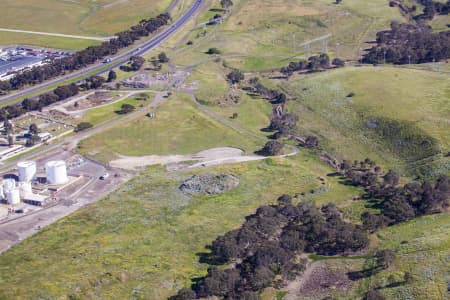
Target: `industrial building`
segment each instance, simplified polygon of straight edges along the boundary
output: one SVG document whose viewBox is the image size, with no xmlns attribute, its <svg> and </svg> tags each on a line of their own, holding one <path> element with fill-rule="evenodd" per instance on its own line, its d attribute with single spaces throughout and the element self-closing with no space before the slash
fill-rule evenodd
<svg viewBox="0 0 450 300">
<path fill-rule="evenodd" d="M 41 193 L 47 190 L 55 190 L 55 186 L 60 186 L 69 183 L 69 178 L 67 174 L 67 167 L 65 161 L 59 160 L 45 162 L 45 181 L 46 185 L 43 188 L 38 179 L 38 170 L 36 162 L 32 161 L 22 161 L 17 164 L 18 181 L 14 178 L 5 178 L 0 186 L 0 198 L 1 202 L 14 206 L 20 204 L 21 202 L 37 206 L 43 206 L 49 197 L 50 196 Z M 33 185 L 40 194 L 38 194 L 33 192 Z"/>
</svg>

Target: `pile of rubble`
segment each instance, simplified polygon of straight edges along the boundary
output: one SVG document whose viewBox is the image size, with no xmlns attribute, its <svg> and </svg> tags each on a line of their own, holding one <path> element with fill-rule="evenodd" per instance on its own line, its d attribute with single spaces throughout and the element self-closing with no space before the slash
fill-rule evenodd
<svg viewBox="0 0 450 300">
<path fill-rule="evenodd" d="M 183 192 L 190 195 L 196 195 L 200 194 L 213 195 L 222 193 L 225 191 L 230 190 L 235 188 L 240 184 L 239 179 L 233 176 L 224 174 L 217 175 L 194 175 L 188 179 L 183 182 L 179 188 Z"/>
</svg>

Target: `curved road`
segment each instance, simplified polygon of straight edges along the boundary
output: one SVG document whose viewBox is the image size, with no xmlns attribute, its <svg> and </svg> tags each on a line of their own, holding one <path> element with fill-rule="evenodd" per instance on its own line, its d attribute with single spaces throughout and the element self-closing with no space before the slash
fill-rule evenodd
<svg viewBox="0 0 450 300">
<path fill-rule="evenodd" d="M 107 69 L 103 69 L 106 65 L 102 63 L 99 63 L 71 73 L 65 76 L 60 77 L 28 88 L 2 97 L 0 97 L 0 103 L 5 102 L 32 93 L 48 88 L 56 84 L 60 83 L 97 71 L 94 75 L 98 75 L 109 71 L 126 63 L 128 59 L 131 55 L 142 55 L 158 46 L 172 35 L 182 26 L 195 14 L 202 4 L 202 0 L 196 0 L 185 14 L 180 17 L 180 18 L 159 34 L 145 42 L 137 45 L 131 49 L 114 57 L 111 57 L 113 62 L 107 65 Z"/>
</svg>

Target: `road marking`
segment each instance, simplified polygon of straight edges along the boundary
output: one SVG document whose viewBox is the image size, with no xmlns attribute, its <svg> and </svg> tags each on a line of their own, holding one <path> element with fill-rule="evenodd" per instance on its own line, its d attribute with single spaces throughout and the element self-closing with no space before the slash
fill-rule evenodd
<svg viewBox="0 0 450 300">
<path fill-rule="evenodd" d="M 73 35 L 54 33 L 45 32 L 31 31 L 14 29 L 2 28 L 0 28 L 0 31 L 8 32 L 23 33 L 29 34 L 42 35 L 60 37 L 68 38 L 81 39 L 93 40 L 102 41 L 107 41 L 113 38 L 114 37 L 97 37 L 85 36 Z"/>
</svg>

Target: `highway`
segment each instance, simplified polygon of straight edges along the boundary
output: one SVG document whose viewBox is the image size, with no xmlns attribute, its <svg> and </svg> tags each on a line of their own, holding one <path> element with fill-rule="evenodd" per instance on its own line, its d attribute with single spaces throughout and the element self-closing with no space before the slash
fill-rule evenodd
<svg viewBox="0 0 450 300">
<path fill-rule="evenodd" d="M 142 55 L 158 46 L 172 35 L 188 21 L 198 10 L 202 4 L 202 0 L 195 0 L 195 1 L 188 11 L 167 28 L 157 35 L 146 42 L 135 45 L 133 48 L 111 58 L 112 62 L 108 64 L 100 63 L 93 65 L 87 67 L 64 76 L 59 77 L 31 87 L 0 97 L 0 103 L 9 101 L 14 99 L 20 97 L 46 89 L 56 84 L 64 83 L 65 82 L 87 74 L 92 73 L 95 75 L 99 75 L 125 64 L 130 56 L 135 55 Z M 108 68 L 104 69 L 106 65 Z"/>
</svg>

